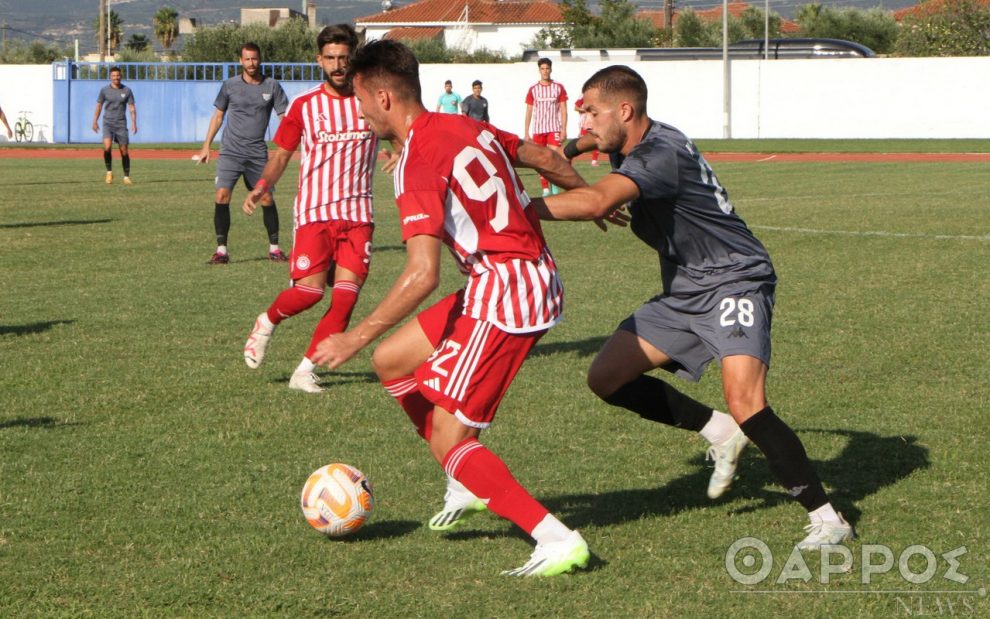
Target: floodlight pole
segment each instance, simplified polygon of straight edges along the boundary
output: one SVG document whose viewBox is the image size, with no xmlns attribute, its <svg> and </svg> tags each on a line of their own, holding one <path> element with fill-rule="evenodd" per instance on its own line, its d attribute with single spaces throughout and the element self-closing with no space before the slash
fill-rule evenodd
<svg viewBox="0 0 990 619">
<path fill-rule="evenodd" d="M 111 17 L 110 0 L 106 0 L 106 37 L 107 41 L 106 45 L 107 53 L 108 57 L 112 55 L 111 40 Z"/>
<path fill-rule="evenodd" d="M 764 59 L 768 61 L 769 55 L 769 0 L 765 0 L 765 36 L 764 55 Z"/>
<path fill-rule="evenodd" d="M 731 139 L 731 91 L 730 68 L 728 53 L 728 0 L 723 0 L 723 18 L 722 22 L 723 38 L 723 53 L 722 57 L 723 61 L 723 138 L 727 139 Z"/>
</svg>

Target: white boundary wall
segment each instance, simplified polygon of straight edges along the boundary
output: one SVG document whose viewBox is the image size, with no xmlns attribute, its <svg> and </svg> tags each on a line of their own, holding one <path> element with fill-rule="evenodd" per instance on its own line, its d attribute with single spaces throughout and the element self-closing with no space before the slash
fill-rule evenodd
<svg viewBox="0 0 990 619">
<path fill-rule="evenodd" d="M 732 103 L 731 126 L 732 138 L 990 138 L 990 57 L 961 58 L 760 60 L 732 61 L 731 66 Z M 720 60 L 662 61 L 629 63 L 645 77 L 650 91 L 649 116 L 673 124 L 693 138 L 723 138 L 722 93 L 722 64 Z M 524 101 L 527 88 L 539 78 L 536 62 L 498 65 L 422 65 L 423 102 L 432 112 L 445 80 L 452 79 L 455 91 L 467 97 L 472 80 L 481 78 L 494 125 L 522 135 L 525 110 Z M 52 68 L 47 65 L 0 65 L 0 82 L 8 85 L 0 92 L 0 104 L 13 126 L 19 110 L 29 110 L 31 119 L 46 141 L 52 140 Z M 555 61 L 553 77 L 565 85 L 572 103 L 580 94 L 580 88 L 587 77 L 609 63 L 577 61 Z M 575 137 L 577 117 L 569 105 L 569 137 Z M 92 106 L 73 113 L 92 115 Z"/>
</svg>

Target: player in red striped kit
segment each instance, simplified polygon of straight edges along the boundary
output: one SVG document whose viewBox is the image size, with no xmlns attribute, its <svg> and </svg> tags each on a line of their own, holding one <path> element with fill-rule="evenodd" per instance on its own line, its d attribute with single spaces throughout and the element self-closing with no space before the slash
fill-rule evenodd
<svg viewBox="0 0 990 619">
<path fill-rule="evenodd" d="M 365 117 L 378 137 L 401 140 L 405 145 L 395 173 L 395 192 L 407 254 L 406 267 L 380 304 L 358 325 L 319 344 L 315 361 L 335 369 L 411 313 L 439 286 L 441 247 L 446 244 L 468 279 L 465 288 L 444 298 L 395 331 L 374 351 L 373 364 L 386 389 L 396 398 L 464 498 L 464 508 L 473 512 L 485 508 L 515 523 L 536 540 L 536 547 L 526 565 L 502 574 L 521 576 L 550 576 L 588 565 L 589 551 L 581 535 L 556 519 L 517 482 L 503 461 L 478 441 L 479 432 L 490 425 L 502 398 L 530 350 L 562 314 L 563 290 L 539 223 L 512 164 L 535 168 L 566 188 L 585 184 L 560 155 L 468 117 L 431 113 L 423 107 L 417 60 L 409 49 L 396 41 L 374 41 L 357 50 L 349 71 Z"/>
<path fill-rule="evenodd" d="M 535 143 L 559 149 L 566 140 L 567 114 L 567 95 L 563 85 L 551 79 L 552 61 L 548 58 L 541 58 L 537 61 L 541 79 L 526 92 L 525 140 L 532 139 Z M 558 193 L 559 189 L 549 184 L 546 178 L 540 176 L 544 196 Z"/>
<path fill-rule="evenodd" d="M 377 139 L 361 116 L 357 101 L 346 79 L 347 62 L 357 45 L 357 36 L 351 26 L 344 24 L 325 27 L 317 38 L 318 62 L 324 70 L 325 82 L 293 99 L 274 137 L 278 149 L 266 166 L 261 179 L 246 199 L 243 208 L 248 215 L 254 211 L 262 196 L 280 178 L 297 148 L 303 145 L 297 196 L 294 205 L 294 242 L 290 259 L 291 286 L 279 294 L 267 310 L 258 316 L 244 347 L 244 360 L 249 367 L 256 368 L 261 364 L 275 327 L 284 320 L 320 303 L 328 280 L 333 287 L 330 307 L 318 324 L 303 359 L 290 378 L 289 387 L 311 393 L 322 391 L 314 371 L 313 354 L 319 341 L 346 328 L 369 269 L 373 227 L 372 200 L 372 180 L 376 158 Z"/>
</svg>

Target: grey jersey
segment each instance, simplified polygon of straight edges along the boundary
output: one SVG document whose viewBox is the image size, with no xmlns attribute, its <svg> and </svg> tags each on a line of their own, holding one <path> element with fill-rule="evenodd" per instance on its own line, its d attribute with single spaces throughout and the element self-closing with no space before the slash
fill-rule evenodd
<svg viewBox="0 0 990 619">
<path fill-rule="evenodd" d="M 613 173 L 621 174 L 636 183 L 641 195 L 631 204 L 631 230 L 643 241 L 659 252 L 664 293 L 670 295 L 688 295 L 714 290 L 725 285 L 741 281 L 776 283 L 776 277 L 768 252 L 735 212 L 726 191 L 719 183 L 712 169 L 690 139 L 675 128 L 653 120 L 642 140 L 626 157 L 616 153 L 611 154 Z"/>
<path fill-rule="evenodd" d="M 109 85 L 104 86 L 100 91 L 98 96 L 97 103 L 103 105 L 103 127 L 120 128 L 127 129 L 126 114 L 126 110 L 129 105 L 134 104 L 134 98 L 133 93 L 130 88 L 121 84 L 120 88 L 114 88 Z"/>
<path fill-rule="evenodd" d="M 246 82 L 240 74 L 226 80 L 222 85 L 214 103 L 216 108 L 225 112 L 225 124 L 221 144 L 222 155 L 246 158 L 267 158 L 267 148 L 265 137 L 272 110 L 279 115 L 284 114 L 288 106 L 288 100 L 280 84 L 272 78 L 264 77 L 260 84 L 251 84 Z"/>
<path fill-rule="evenodd" d="M 488 102 L 486 98 L 482 97 L 475 97 L 471 95 L 462 100 L 461 109 L 463 113 L 469 117 L 480 121 L 489 122 L 488 107 Z"/>
</svg>

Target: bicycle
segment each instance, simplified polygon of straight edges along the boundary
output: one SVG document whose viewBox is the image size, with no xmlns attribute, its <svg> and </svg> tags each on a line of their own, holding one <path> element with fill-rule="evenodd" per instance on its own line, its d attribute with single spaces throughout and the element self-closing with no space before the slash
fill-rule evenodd
<svg viewBox="0 0 990 619">
<path fill-rule="evenodd" d="M 34 135 L 34 129 L 33 125 L 27 118 L 28 111 L 20 111 L 19 116 L 14 127 L 15 140 L 18 142 L 32 142 Z"/>
</svg>

